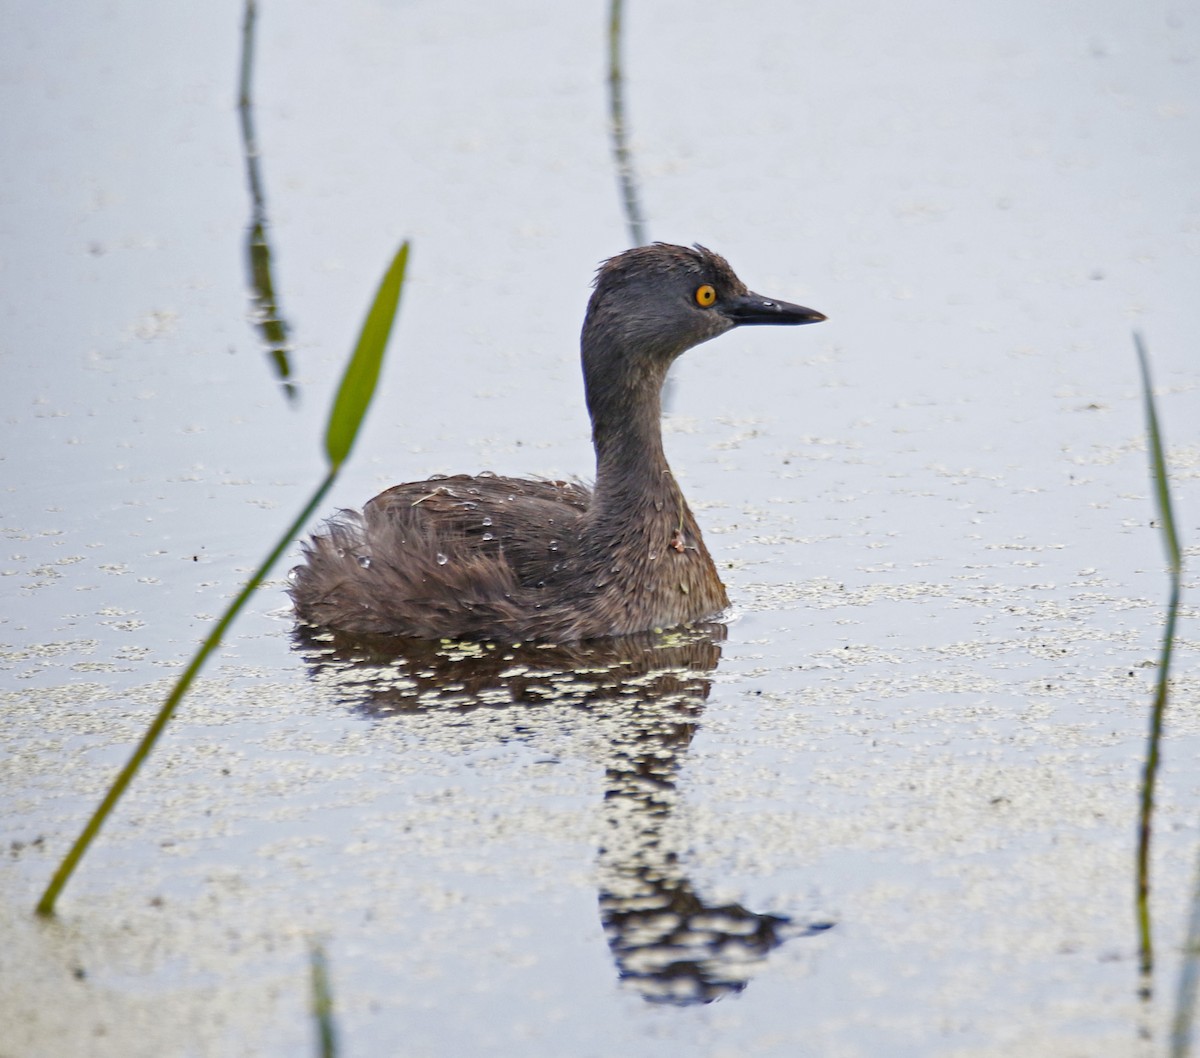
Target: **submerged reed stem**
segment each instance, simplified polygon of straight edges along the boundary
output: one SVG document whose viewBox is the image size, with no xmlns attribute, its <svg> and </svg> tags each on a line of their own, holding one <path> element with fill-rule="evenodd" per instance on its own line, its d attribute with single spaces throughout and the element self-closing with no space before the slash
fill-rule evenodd
<svg viewBox="0 0 1200 1058">
<path fill-rule="evenodd" d="M 1187 1058 L 1191 1053 L 1192 1032 L 1195 1019 L 1195 1008 L 1200 987 L 1200 854 L 1198 854 L 1194 886 L 1186 936 L 1171 1032 L 1170 1051 L 1171 1058 Z"/>
<path fill-rule="evenodd" d="M 311 1008 L 316 1027 L 316 1046 L 315 1051 L 317 1058 L 336 1058 L 338 1051 L 336 1024 L 333 1015 L 334 1007 L 327 960 L 323 945 L 318 942 L 311 942 L 309 952 L 310 958 Z"/>
<path fill-rule="evenodd" d="M 610 0 L 608 35 L 608 74 L 612 147 L 622 201 L 632 246 L 641 246 L 647 243 L 645 223 L 631 151 L 628 141 L 624 97 L 624 77 L 621 57 L 623 0 Z"/>
<path fill-rule="evenodd" d="M 267 207 L 260 168 L 260 153 L 255 130 L 252 91 L 252 79 L 257 13 L 256 0 L 245 0 L 238 95 L 238 106 L 243 154 L 251 200 L 251 217 L 246 232 L 246 259 L 254 309 L 252 322 L 259 332 L 286 398 L 291 402 L 297 399 L 298 391 L 292 377 L 290 354 L 289 326 L 280 306 L 273 278 L 272 251 L 268 237 Z"/>
</svg>

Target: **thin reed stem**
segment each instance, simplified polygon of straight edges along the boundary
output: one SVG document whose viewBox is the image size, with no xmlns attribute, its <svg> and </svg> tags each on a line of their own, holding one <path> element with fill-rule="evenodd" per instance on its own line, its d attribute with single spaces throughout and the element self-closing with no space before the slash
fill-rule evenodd
<svg viewBox="0 0 1200 1058">
<path fill-rule="evenodd" d="M 55 873 L 37 905 L 35 913 L 46 918 L 54 914 L 57 898 L 106 820 L 151 751 L 204 663 L 220 644 L 226 630 L 264 578 L 321 505 L 351 451 L 375 391 L 405 277 L 410 243 L 406 242 L 398 249 L 383 277 L 366 316 L 357 343 L 344 372 L 331 410 L 323 444 L 329 468 L 323 481 L 302 510 L 208 634 L 128 760 Z"/>
<path fill-rule="evenodd" d="M 316 1025 L 317 1044 L 316 1051 L 317 1058 L 336 1058 L 338 1051 L 337 1032 L 333 1015 L 334 1007 L 327 960 L 323 945 L 314 941 L 310 946 L 311 1008 Z"/>
<path fill-rule="evenodd" d="M 1170 593 L 1160 653 L 1141 784 L 1136 863 L 1136 911 L 1139 939 L 1139 963 L 1144 982 L 1143 991 L 1148 993 L 1154 962 L 1150 900 L 1150 858 L 1155 790 L 1160 761 L 1160 748 L 1169 691 L 1169 679 L 1181 590 L 1182 555 L 1173 513 L 1168 473 L 1152 386 L 1148 357 L 1140 334 L 1135 333 L 1134 338 L 1142 379 L 1151 474 L 1170 578 Z"/>
<path fill-rule="evenodd" d="M 228 627 L 283 553 L 315 513 L 335 481 L 339 470 L 335 466 L 329 473 L 303 509 L 213 627 L 178 680 L 155 718 L 56 871 L 36 907 L 36 914 L 45 917 L 53 916 L 58 896 L 132 780 L 154 747 L 177 707 L 210 655 L 218 648 Z"/>
<path fill-rule="evenodd" d="M 623 0 L 611 0 L 608 33 L 608 74 L 612 147 L 621 197 L 632 245 L 637 246 L 645 245 L 647 241 L 644 214 L 641 204 L 632 154 L 628 141 L 624 94 L 624 79 L 621 55 L 622 37 L 622 16 Z"/>
</svg>

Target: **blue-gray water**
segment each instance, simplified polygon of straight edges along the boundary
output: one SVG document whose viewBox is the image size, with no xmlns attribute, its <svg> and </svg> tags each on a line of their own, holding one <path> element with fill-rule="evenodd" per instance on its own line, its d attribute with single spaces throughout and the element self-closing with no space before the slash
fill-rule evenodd
<svg viewBox="0 0 1200 1058">
<path fill-rule="evenodd" d="M 253 95 L 276 290 L 291 332 L 298 408 L 286 402 L 251 322 L 243 240 L 251 214 L 235 106 L 242 11 L 239 3 L 12 8 L 0 48 L 0 230 L 3 518 L 0 690 L 4 719 L 0 1055 L 295 1055 L 310 1046 L 308 939 L 324 939 L 343 1054 L 1132 1056 L 1162 1053 L 1200 834 L 1194 587 L 1186 594 L 1156 827 L 1153 910 L 1160 957 L 1152 1002 L 1137 1000 L 1132 870 L 1136 792 L 1166 586 L 1149 492 L 1132 328 L 1143 331 L 1154 362 L 1184 544 L 1197 539 L 1200 301 L 1200 11 L 1106 3 L 756 4 L 730 10 L 634 1 L 626 6 L 626 101 L 651 236 L 720 250 L 752 287 L 826 311 L 820 328 L 731 334 L 688 355 L 676 371 L 667 447 L 736 602 L 726 638 L 623 661 L 627 678 L 549 676 L 537 702 L 511 705 L 512 672 L 475 702 L 447 676 L 420 699 L 411 673 L 347 667 L 293 647 L 279 575 L 239 624 L 63 897 L 57 924 L 32 922 L 35 898 L 198 638 L 301 503 L 321 470 L 319 436 L 333 387 L 380 272 L 402 238 L 415 240 L 410 275 L 379 399 L 331 506 L 355 504 L 394 481 L 469 470 L 591 476 L 575 341 L 593 267 L 626 238 L 608 142 L 603 5 L 265 4 L 260 12 Z M 685 979 L 677 1001 L 716 981 L 714 1003 L 672 1002 L 655 928 L 627 912 L 647 876 L 712 931 L 758 933 Z"/>
</svg>

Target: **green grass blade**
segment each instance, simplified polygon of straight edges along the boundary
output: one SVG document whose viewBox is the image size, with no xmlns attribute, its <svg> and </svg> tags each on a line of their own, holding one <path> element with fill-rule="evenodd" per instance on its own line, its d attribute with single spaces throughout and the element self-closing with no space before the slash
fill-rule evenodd
<svg viewBox="0 0 1200 1058">
<path fill-rule="evenodd" d="M 177 707 L 208 658 L 217 648 L 228 627 L 286 549 L 312 517 L 336 479 L 337 470 L 332 468 L 298 517 L 293 522 L 213 627 L 172 689 L 164 704 L 53 876 L 36 907 L 37 914 L 46 917 L 53 915 L 58 896 L 117 803 L 154 747 Z"/>
<path fill-rule="evenodd" d="M 389 267 L 364 324 L 358 345 L 347 367 L 330 422 L 330 435 L 339 424 L 343 428 L 336 445 L 326 437 L 332 463 L 326 476 L 303 509 L 207 635 L 132 754 L 54 874 L 36 907 L 37 915 L 53 916 L 57 898 L 135 775 L 150 754 L 177 707 L 209 656 L 216 650 L 229 626 L 272 568 L 324 501 L 354 440 L 372 394 L 397 307 L 408 251 L 408 242 L 404 243 Z"/>
<path fill-rule="evenodd" d="M 1182 569 L 1182 556 L 1173 511 L 1169 482 L 1156 407 L 1153 395 L 1148 360 L 1141 335 L 1135 332 L 1134 337 L 1142 378 L 1152 474 L 1155 488 L 1155 495 L 1169 568 L 1175 575 Z"/>
<path fill-rule="evenodd" d="M 398 251 L 383 278 L 362 328 L 356 347 L 344 374 L 331 411 L 325 437 L 325 451 L 331 467 L 338 468 L 349 455 L 376 388 L 381 365 L 397 308 L 404 279 L 410 245 L 406 240 Z"/>
<path fill-rule="evenodd" d="M 1149 900 L 1150 886 L 1150 850 L 1156 780 L 1160 762 L 1160 748 L 1169 688 L 1169 676 L 1174 644 L 1181 589 L 1182 554 L 1174 521 L 1168 473 L 1151 381 L 1148 358 L 1140 334 L 1135 333 L 1134 338 L 1142 378 L 1150 468 L 1159 520 L 1170 574 L 1170 595 L 1159 660 L 1141 784 L 1136 867 L 1136 908 L 1139 936 L 1139 957 L 1141 972 L 1148 979 L 1153 969 L 1152 925 Z"/>
</svg>

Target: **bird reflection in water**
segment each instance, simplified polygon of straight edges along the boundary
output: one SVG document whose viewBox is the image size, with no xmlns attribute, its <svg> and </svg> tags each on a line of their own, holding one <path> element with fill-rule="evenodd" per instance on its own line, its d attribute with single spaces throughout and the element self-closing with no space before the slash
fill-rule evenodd
<svg viewBox="0 0 1200 1058">
<path fill-rule="evenodd" d="M 564 714 L 600 740 L 605 771 L 604 836 L 598 859 L 600 917 L 620 978 L 649 1002 L 680 1005 L 706 1003 L 743 990 L 769 952 L 789 938 L 823 932 L 831 923 L 801 924 L 782 914 L 756 912 L 736 903 L 707 902 L 690 881 L 669 824 L 679 797 L 676 778 L 699 723 L 726 632 L 724 624 L 713 624 L 564 645 L 529 644 L 521 646 L 337 635 L 297 630 L 297 646 L 333 694 L 350 709 L 377 719 L 399 714 L 420 714 L 443 719 L 484 708 L 498 741 L 528 740 L 560 725 Z"/>
</svg>

